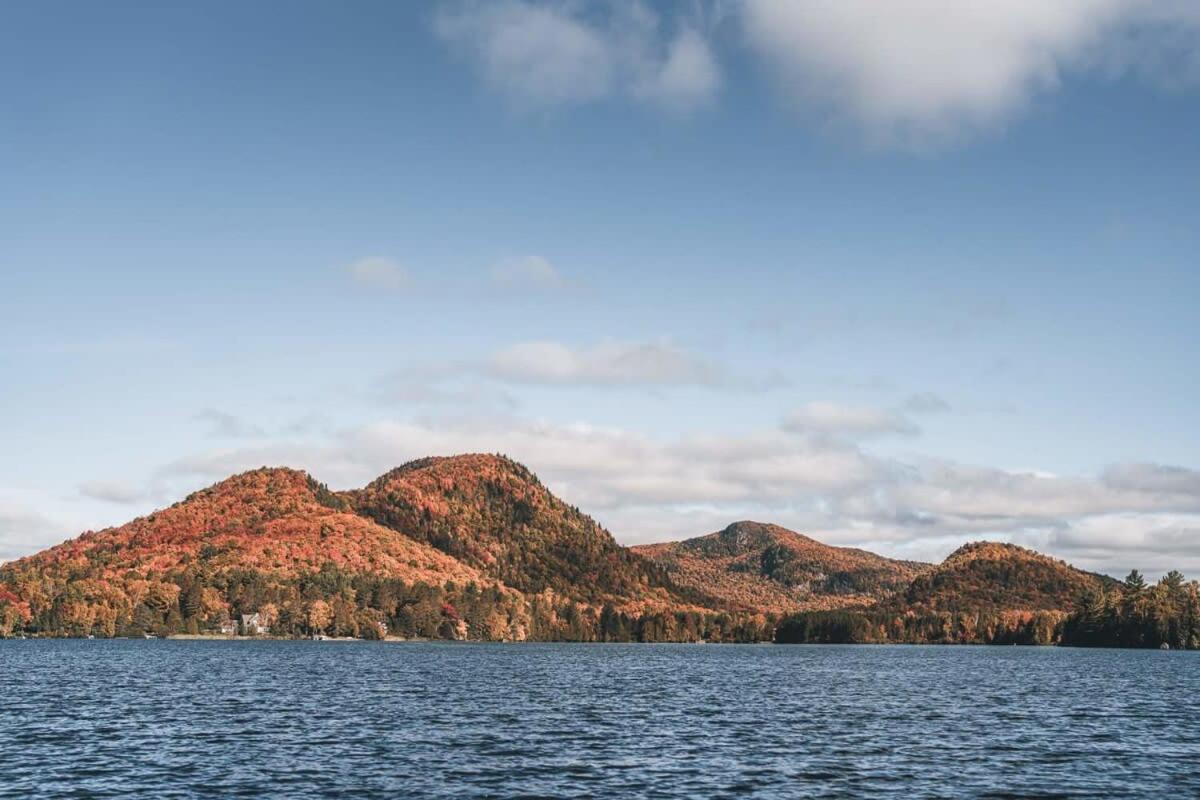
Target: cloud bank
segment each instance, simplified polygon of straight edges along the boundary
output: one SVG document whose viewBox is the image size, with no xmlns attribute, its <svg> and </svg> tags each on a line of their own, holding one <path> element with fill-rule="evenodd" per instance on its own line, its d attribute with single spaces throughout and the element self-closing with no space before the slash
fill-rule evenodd
<svg viewBox="0 0 1200 800">
<path fill-rule="evenodd" d="M 810 121 L 848 123 L 873 144 L 924 150 L 1000 127 L 1036 100 L 1057 90 L 1070 75 L 1110 80 L 1131 74 L 1157 87 L 1176 90 L 1200 86 L 1200 6 L 1184 0 L 1007 0 L 1003 2 L 965 3 L 954 0 L 814 0 L 807 2 L 748 0 L 737 4 L 697 3 L 660 16 L 644 4 L 602 6 L 529 0 L 506 0 L 488 4 L 466 3 L 442 8 L 435 18 L 435 35 L 472 65 L 488 86 L 518 104 L 542 107 L 626 97 L 667 107 L 690 108 L 712 100 L 722 85 L 722 70 L 712 43 L 713 31 L 730 23 L 752 58 L 762 64 L 784 99 Z"/>
<path fill-rule="evenodd" d="M 609 340 L 590 347 L 574 348 L 556 341 L 534 341 L 515 344 L 494 354 L 486 370 L 490 376 L 503 381 L 518 383 L 596 386 L 682 386 L 692 385 L 711 386 L 721 383 L 725 377 L 723 370 L 708 359 L 677 347 L 668 340 L 645 342 L 625 342 Z"/>
<path fill-rule="evenodd" d="M 1200 562 L 1200 472 L 1183 467 L 1153 464 L 1114 464 L 1098 476 L 1057 476 L 929 459 L 884 457 L 849 439 L 768 429 L 735 435 L 686 435 L 664 438 L 584 424 L 560 424 L 508 417 L 488 420 L 389 420 L 341 431 L 317 443 L 280 442 L 211 451 L 165 465 L 154 480 L 177 482 L 181 492 L 236 472 L 266 464 L 286 464 L 307 469 L 334 486 L 354 487 L 409 459 L 427 455 L 485 451 L 506 453 L 533 468 L 554 492 L 598 518 L 625 544 L 710 533 L 736 519 L 755 518 L 789 526 L 831 543 L 869 548 L 894 556 L 936 560 L 966 541 L 983 538 L 1011 541 L 1035 547 L 1087 568 L 1121 574 L 1134 566 L 1152 573 L 1174 568 L 1197 574 Z"/>
<path fill-rule="evenodd" d="M 902 413 L 869 407 L 848 406 L 822 401 L 809 403 L 795 410 L 784 419 L 783 428 L 791 432 L 846 436 L 854 438 L 892 434 L 915 435 L 921 430 Z"/>
<path fill-rule="evenodd" d="M 434 18 L 434 33 L 450 48 L 471 63 L 486 84 L 517 105 L 537 107 L 580 103 L 621 96 L 677 110 L 688 110 L 708 101 L 721 86 L 721 72 L 707 40 L 684 20 L 673 20 L 673 31 L 649 7 L 639 4 L 591 7 L 573 3 L 501 1 L 485 3 L 462 3 L 442 7 Z"/>
<path fill-rule="evenodd" d="M 27 555 L 41 548 L 49 546 L 70 536 L 68 527 L 46 517 L 13 499 L 0 495 L 0 563 Z"/>
</svg>

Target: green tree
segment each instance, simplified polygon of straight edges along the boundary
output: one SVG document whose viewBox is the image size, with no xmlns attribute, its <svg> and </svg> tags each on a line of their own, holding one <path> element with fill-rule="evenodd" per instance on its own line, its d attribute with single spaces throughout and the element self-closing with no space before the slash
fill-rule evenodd
<svg viewBox="0 0 1200 800">
<path fill-rule="evenodd" d="M 1163 576 L 1160 582 L 1173 596 L 1182 596 L 1185 579 L 1183 574 L 1176 570 L 1171 570 Z"/>
<path fill-rule="evenodd" d="M 1127 600 L 1137 600 L 1144 594 L 1147 585 L 1145 579 L 1139 571 L 1134 568 L 1125 579 L 1123 583 L 1123 592 Z"/>
</svg>

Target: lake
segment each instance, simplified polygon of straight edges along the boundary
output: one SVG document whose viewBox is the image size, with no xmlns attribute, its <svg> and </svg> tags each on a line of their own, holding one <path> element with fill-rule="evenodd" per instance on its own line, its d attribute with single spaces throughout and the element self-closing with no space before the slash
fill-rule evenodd
<svg viewBox="0 0 1200 800">
<path fill-rule="evenodd" d="M 0 797 L 464 797 L 1076 797 L 1200 796 L 1200 653 L 1003 647 L 757 646 L 33 640 L 0 642 Z"/>
</svg>

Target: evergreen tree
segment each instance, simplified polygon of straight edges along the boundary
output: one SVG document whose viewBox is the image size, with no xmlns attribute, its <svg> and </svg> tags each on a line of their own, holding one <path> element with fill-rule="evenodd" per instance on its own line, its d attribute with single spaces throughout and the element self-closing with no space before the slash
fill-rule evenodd
<svg viewBox="0 0 1200 800">
<path fill-rule="evenodd" d="M 1127 601 L 1135 601 L 1141 598 L 1145 591 L 1147 585 L 1144 578 L 1138 570 L 1133 569 L 1125 579 L 1123 583 L 1123 592 Z"/>
</svg>

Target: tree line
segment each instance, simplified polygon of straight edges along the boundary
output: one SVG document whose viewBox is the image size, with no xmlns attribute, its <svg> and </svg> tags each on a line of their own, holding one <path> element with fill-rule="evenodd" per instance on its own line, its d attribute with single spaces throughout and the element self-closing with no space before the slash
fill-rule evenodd
<svg viewBox="0 0 1200 800">
<path fill-rule="evenodd" d="M 11 575 L 9 583 L 0 583 L 0 636 L 128 636 L 218 633 L 245 614 L 257 614 L 272 636 L 298 638 L 319 635 L 376 639 L 385 637 L 497 641 L 661 642 L 897 643 L 1006 644 L 1200 649 L 1200 584 L 1173 570 L 1151 585 L 1136 569 L 1119 584 L 1096 583 L 1080 596 L 1072 610 L 916 609 L 888 604 L 860 609 L 800 612 L 779 620 L 773 615 L 615 602 L 586 602 L 551 590 L 523 593 L 498 584 L 409 582 L 325 563 L 320 569 L 288 577 L 252 569 L 210 571 L 201 563 L 166 573 L 130 571 L 103 579 L 80 574 L 33 571 Z"/>
<path fill-rule="evenodd" d="M 1149 585 L 1139 571 L 1133 570 L 1116 591 L 1096 590 L 1082 598 L 1076 611 L 1066 620 L 1062 636 L 1062 644 L 1075 646 L 1192 649 L 1200 649 L 1200 584 L 1195 581 L 1187 582 L 1180 572 L 1171 570 L 1154 585 Z"/>
<path fill-rule="evenodd" d="M 918 611 L 892 607 L 855 610 L 805 612 L 785 617 L 777 628 L 775 641 L 782 643 L 822 643 L 1007 644 L 1145 648 L 1200 649 L 1200 583 L 1187 581 L 1179 571 L 1170 571 L 1152 586 L 1135 569 L 1115 588 L 1107 589 L 1099 582 L 1083 594 L 1069 611 L 969 610 Z"/>
<path fill-rule="evenodd" d="M 551 590 L 528 594 L 498 585 L 414 582 L 343 569 L 328 562 L 318 570 L 287 578 L 251 569 L 211 572 L 198 568 L 163 574 L 129 572 L 123 577 L 102 580 L 76 577 L 23 576 L 21 586 L 0 589 L 0 638 L 18 635 L 69 637 L 131 637 L 218 633 L 236 624 L 242 614 L 257 614 L 272 636 L 297 639 L 317 635 L 371 639 L 387 638 L 507 641 L 646 642 L 740 642 L 771 641 L 776 618 L 763 614 L 721 613 L 693 608 L 643 607 L 627 604 L 581 602 Z"/>
</svg>

